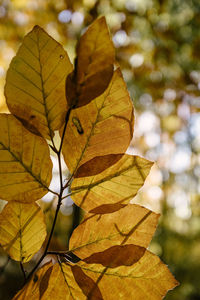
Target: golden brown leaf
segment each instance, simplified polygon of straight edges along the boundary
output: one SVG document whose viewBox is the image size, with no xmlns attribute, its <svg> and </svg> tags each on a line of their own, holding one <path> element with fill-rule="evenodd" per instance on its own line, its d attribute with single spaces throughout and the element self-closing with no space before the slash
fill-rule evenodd
<svg viewBox="0 0 200 300">
<path fill-rule="evenodd" d="M 24 263 L 30 260 L 35 253 L 41 248 L 44 241 L 46 237 L 46 226 L 44 220 L 43 212 L 37 204 L 26 204 L 17 202 L 7 203 L 0 215 L 0 244 L 9 255 L 13 259 Z"/>
<path fill-rule="evenodd" d="M 51 299 L 68 300 L 84 300 L 88 299 L 93 300 L 104 300 L 129 299 L 142 300 L 144 299 L 161 300 L 168 290 L 173 288 L 179 284 L 174 278 L 168 269 L 160 260 L 157 256 L 146 250 L 139 260 L 128 266 L 118 266 L 113 268 L 105 267 L 100 264 L 88 264 L 84 262 L 80 262 L 76 265 L 60 263 L 53 266 L 50 264 L 44 266 L 34 275 L 31 280 L 12 300 L 23 300 L 28 299 L 33 300 L 47 300 Z"/>
<path fill-rule="evenodd" d="M 58 129 L 64 124 L 67 107 L 67 103 L 65 99 L 65 81 L 66 77 L 72 70 L 72 66 L 67 55 L 62 46 L 46 33 L 43 29 L 36 25 L 31 32 L 26 35 L 20 48 L 11 63 L 7 73 L 5 91 L 6 100 L 10 111 L 24 122 L 28 124 L 27 128 L 34 133 L 38 132 L 45 138 L 50 139 L 53 135 L 53 131 Z"/>
<path fill-rule="evenodd" d="M 89 293 L 88 299 L 92 299 L 92 296 L 98 285 L 98 287 L 101 292 L 103 299 L 107 300 L 126 299 L 142 300 L 146 299 L 153 300 L 160 300 L 164 297 L 168 290 L 172 289 L 179 284 L 178 283 L 168 269 L 166 265 L 162 263 L 160 259 L 155 255 L 146 250 L 144 254 L 137 262 L 130 266 L 121 266 L 114 268 L 105 267 L 99 264 L 87 264 L 84 262 L 80 262 L 76 265 L 81 268 L 84 274 L 92 279 L 96 283 Z"/>
<path fill-rule="evenodd" d="M 75 71 L 67 77 L 66 86 L 66 93 L 69 102 L 69 106 L 75 105 L 76 107 L 80 107 L 87 104 L 92 100 L 103 93 L 108 86 L 112 77 L 113 73 L 113 67 L 115 56 L 115 52 L 113 44 L 109 34 L 109 31 L 106 22 L 105 17 L 101 17 L 95 21 L 81 37 L 77 47 L 77 58 L 75 66 Z"/>
<path fill-rule="evenodd" d="M 48 191 L 48 187 L 50 183 L 52 175 L 52 164 L 48 146 L 45 140 L 27 131 L 19 121 L 11 115 L 5 114 L 0 114 L 0 198 L 9 201 L 11 200 L 23 202 L 32 202 L 44 196 Z"/>
<path fill-rule="evenodd" d="M 24 286 L 22 290 L 21 290 L 16 294 L 12 300 L 27 300 L 25 299 L 32 300 L 40 300 L 42 295 L 43 295 L 48 285 L 48 281 L 50 277 L 49 275 L 49 271 L 52 272 L 52 269 L 53 267 L 51 262 L 48 262 L 35 273 L 33 275 L 28 283 Z M 43 286 L 44 282 L 44 278 L 45 280 L 45 286 Z M 42 287 L 41 285 L 42 283 Z"/>
<path fill-rule="evenodd" d="M 70 239 L 69 249 L 75 254 L 82 259 L 86 258 L 97 252 L 101 252 L 113 246 L 131 244 L 146 248 L 149 244 L 151 240 L 157 225 L 159 215 L 141 206 L 133 204 L 130 204 L 125 207 L 113 213 L 104 215 L 86 214 L 82 222 L 74 231 Z"/>
<path fill-rule="evenodd" d="M 127 150 L 133 135 L 133 106 L 120 70 L 118 68 L 114 74 L 111 83 L 105 92 L 100 96 L 87 105 L 71 111 L 70 117 L 65 135 L 62 149 L 65 161 L 71 173 L 76 172 L 79 166 L 97 156 L 102 156 L 110 154 L 116 154 L 123 153 Z"/>
<path fill-rule="evenodd" d="M 125 154 L 119 161 L 99 174 L 92 176 L 76 178 L 76 176 L 74 180 L 71 187 L 72 194 L 72 198 L 77 205 L 81 207 L 87 211 L 94 211 L 98 207 L 102 205 L 109 204 L 128 204 L 131 199 L 136 195 L 138 191 L 143 185 L 145 180 L 149 173 L 151 167 L 153 163 L 143 158 L 137 156 L 133 156 Z M 87 164 L 93 165 L 93 160 Z"/>
<path fill-rule="evenodd" d="M 86 298 L 77 284 L 75 280 L 71 271 L 71 269 L 68 265 L 64 264 L 55 264 L 52 270 L 51 275 L 48 282 L 48 286 L 40 299 L 42 300 L 59 299 L 68 300 L 84 299 L 86 300 Z"/>
</svg>

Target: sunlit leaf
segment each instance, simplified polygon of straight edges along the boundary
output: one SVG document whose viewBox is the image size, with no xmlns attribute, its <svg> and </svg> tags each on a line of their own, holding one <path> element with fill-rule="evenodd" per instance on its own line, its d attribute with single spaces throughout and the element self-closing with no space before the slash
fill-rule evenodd
<svg viewBox="0 0 200 300">
<path fill-rule="evenodd" d="M 67 109 L 67 103 L 65 99 L 65 82 L 66 76 L 72 71 L 72 66 L 67 55 L 62 46 L 47 34 L 43 29 L 36 25 L 31 32 L 26 35 L 21 46 L 12 61 L 8 70 L 6 80 L 5 93 L 8 106 L 11 112 L 27 124 L 27 127 L 33 132 L 37 134 L 38 132 L 44 137 L 48 139 L 53 136 L 53 131 L 58 129 L 63 125 Z"/>
<path fill-rule="evenodd" d="M 131 264 L 131 259 L 128 266 L 123 266 L 121 265 L 113 268 L 105 267 L 100 264 L 88 264 L 84 262 L 80 262 L 75 265 L 60 263 L 53 266 L 50 264 L 43 267 L 34 275 L 31 280 L 13 299 L 14 300 L 31 299 L 38 300 L 61 299 L 59 300 L 74 299 L 84 300 L 89 299 L 95 300 L 98 299 L 114 299 L 137 299 L 135 300 L 150 299 L 161 300 L 167 291 L 178 285 L 178 283 L 174 278 L 168 269 L 160 260 L 157 256 L 146 250 L 145 253 Z M 127 263 L 128 259 L 126 256 L 125 260 Z M 120 256 L 120 250 L 117 255 Z"/>
<path fill-rule="evenodd" d="M 88 29 L 81 37 L 77 47 L 77 58 L 75 66 L 75 71 L 67 78 L 66 85 L 66 93 L 69 102 L 69 106 L 75 105 L 76 107 L 80 107 L 89 103 L 93 99 L 103 93 L 108 86 L 113 74 L 113 67 L 115 56 L 115 52 L 114 48 L 109 32 L 106 22 L 105 17 L 101 17 L 91 24 Z"/>
<path fill-rule="evenodd" d="M 111 300 L 120 299 L 130 299 L 139 300 L 148 299 L 159 300 L 171 289 L 178 285 L 178 283 L 168 269 L 166 265 L 164 265 L 158 257 L 146 250 L 143 256 L 136 262 L 129 266 L 121 266 L 114 268 L 105 267 L 99 264 L 88 264 L 84 262 L 79 262 L 76 267 L 77 269 L 77 275 L 75 273 L 75 280 L 80 272 L 89 277 L 95 282 L 93 288 L 89 287 L 87 291 L 88 299 L 95 293 L 97 288 L 101 291 L 102 298 Z M 128 258 L 124 258 L 126 262 Z M 119 251 L 118 255 L 120 255 Z"/>
<path fill-rule="evenodd" d="M 82 259 L 84 259 L 97 252 L 103 251 L 113 246 L 118 245 L 134 244 L 145 248 L 149 245 L 157 225 L 159 215 L 141 206 L 133 204 L 130 204 L 116 212 L 102 215 L 96 214 L 86 214 L 82 222 L 74 231 L 70 239 L 69 249 L 75 254 Z"/>
<path fill-rule="evenodd" d="M 71 188 L 72 194 L 72 198 L 77 205 L 81 207 L 87 211 L 94 212 L 98 213 L 97 207 L 107 204 L 128 204 L 131 199 L 137 194 L 138 190 L 142 187 L 147 176 L 153 163 L 143 158 L 137 156 L 133 156 L 125 154 L 120 160 L 112 166 L 108 168 L 99 174 L 92 176 L 75 178 L 72 184 Z M 93 166 L 93 159 L 91 163 Z"/>
<path fill-rule="evenodd" d="M 11 115 L 1 114 L 0 117 L 0 198 L 8 201 L 13 200 L 24 202 L 32 202 L 44 196 L 48 191 L 48 187 L 50 183 L 52 175 L 52 163 L 50 157 L 48 146 L 44 139 L 33 134 L 26 130 L 18 120 Z"/>
<path fill-rule="evenodd" d="M 9 255 L 13 259 L 24 263 L 30 260 L 35 253 L 40 249 L 45 239 L 46 235 L 46 228 L 42 211 L 37 204 L 26 204 L 17 202 L 7 203 L 0 215 L 0 244 Z"/>
<path fill-rule="evenodd" d="M 107 90 L 100 96 L 87 105 L 74 110 L 71 112 L 63 144 L 63 153 L 65 161 L 71 173 L 75 172 L 79 166 L 97 156 L 112 154 L 124 153 L 127 149 L 133 136 L 133 106 L 120 70 L 118 69 L 114 74 L 111 82 Z"/>
<path fill-rule="evenodd" d="M 72 272 L 70 267 L 66 264 L 57 264 L 53 266 L 53 268 L 52 273 L 48 283 L 48 287 L 43 295 L 41 299 L 43 300 L 56 299 L 75 299 L 80 299 L 80 300 L 84 299 L 86 300 L 87 298 L 84 294 L 79 286 L 75 280 Z M 82 283 L 85 287 L 88 283 L 85 279 Z M 87 276 L 84 277 L 87 278 Z M 91 280 L 93 283 L 92 279 Z"/>
<path fill-rule="evenodd" d="M 47 300 L 54 299 L 64 300 L 68 299 L 79 300 L 85 299 L 84 300 L 88 299 L 84 294 L 74 278 L 73 274 L 71 270 L 71 267 L 65 264 L 57 264 L 53 265 L 50 263 L 41 268 L 35 275 L 33 275 L 29 283 L 24 287 L 22 291 L 17 294 L 12 300 L 23 300 L 27 299 L 32 300 Z M 88 279 L 81 283 L 87 288 L 89 281 L 92 287 L 93 280 L 84 275 L 84 279 Z M 76 280 L 79 282 L 79 279 Z"/>
<path fill-rule="evenodd" d="M 16 294 L 12 300 L 26 300 L 24 299 L 33 300 L 40 300 L 46 289 L 48 285 L 48 281 L 51 274 L 52 270 L 53 267 L 51 262 L 47 263 L 42 267 L 34 274 L 33 275 L 28 283 L 24 286 L 22 290 L 21 290 Z"/>
</svg>

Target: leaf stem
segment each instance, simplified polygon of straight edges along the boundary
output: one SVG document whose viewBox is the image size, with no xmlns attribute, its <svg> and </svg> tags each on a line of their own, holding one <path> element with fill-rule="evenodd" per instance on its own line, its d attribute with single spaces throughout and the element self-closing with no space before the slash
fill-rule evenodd
<svg viewBox="0 0 200 300">
<path fill-rule="evenodd" d="M 56 192 L 48 188 L 48 191 L 54 194 L 59 197 L 59 193 Z"/>
<path fill-rule="evenodd" d="M 72 195 L 74 193 L 70 193 L 62 197 L 62 200 Z"/>
</svg>

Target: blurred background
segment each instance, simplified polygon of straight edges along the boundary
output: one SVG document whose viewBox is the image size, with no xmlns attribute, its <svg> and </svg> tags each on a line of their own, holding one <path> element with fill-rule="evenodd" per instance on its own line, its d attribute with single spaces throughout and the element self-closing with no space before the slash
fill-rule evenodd
<svg viewBox="0 0 200 300">
<path fill-rule="evenodd" d="M 0 112 L 7 112 L 4 96 L 4 88 L 6 72 L 11 61 L 24 37 L 32 28 L 36 24 L 40 25 L 53 37 L 64 46 L 73 62 L 75 55 L 75 46 L 78 38 L 85 28 L 100 15 L 105 15 L 107 20 L 116 50 L 116 58 L 121 68 L 135 107 L 135 134 L 128 152 L 134 154 L 138 154 L 156 162 L 144 186 L 133 201 L 141 204 L 161 214 L 159 226 L 149 249 L 157 254 L 166 263 L 181 285 L 167 294 L 166 299 L 175 300 L 195 300 L 200 299 L 200 189 L 199 181 L 200 173 L 200 0 L 192 0 L 66 0 L 0 0 Z M 0 299 L 9 300 L 23 281 L 18 263 L 9 261 L 4 252 L 0 250 L 0 289 Z M 52 242 L 52 249 L 66 249 L 73 216 L 72 200 L 68 199 L 63 203 Z M 54 216 L 56 203 L 48 194 L 41 204 L 45 210 L 48 229 Z M 58 189 L 58 170 L 55 163 L 55 179 L 52 183 L 52 188 Z M 0 209 L 4 206 L 5 202 L 1 200 Z"/>
</svg>

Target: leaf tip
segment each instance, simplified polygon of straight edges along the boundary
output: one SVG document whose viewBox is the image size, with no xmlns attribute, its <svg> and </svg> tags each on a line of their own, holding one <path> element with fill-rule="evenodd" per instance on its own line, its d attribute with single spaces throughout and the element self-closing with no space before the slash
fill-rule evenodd
<svg viewBox="0 0 200 300">
<path fill-rule="evenodd" d="M 43 29 L 38 25 L 37 24 L 33 27 L 33 31 L 38 31 Z"/>
</svg>

